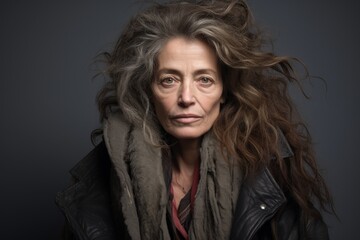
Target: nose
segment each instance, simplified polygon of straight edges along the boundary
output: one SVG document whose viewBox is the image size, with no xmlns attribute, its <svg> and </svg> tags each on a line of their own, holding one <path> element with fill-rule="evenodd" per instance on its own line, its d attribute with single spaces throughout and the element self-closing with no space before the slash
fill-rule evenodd
<svg viewBox="0 0 360 240">
<path fill-rule="evenodd" d="M 193 87 L 190 81 L 184 81 L 180 89 L 179 90 L 179 97 L 178 102 L 179 106 L 184 107 L 188 107 L 194 104 L 195 102 Z"/>
</svg>

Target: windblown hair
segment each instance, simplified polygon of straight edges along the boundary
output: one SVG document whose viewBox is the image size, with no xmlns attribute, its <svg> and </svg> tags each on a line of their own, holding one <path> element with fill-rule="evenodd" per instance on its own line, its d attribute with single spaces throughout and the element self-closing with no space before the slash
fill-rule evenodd
<svg viewBox="0 0 360 240">
<path fill-rule="evenodd" d="M 236 157 L 240 163 L 245 174 L 251 174 L 264 167 L 268 167 L 283 190 L 295 200 L 307 216 L 321 217 L 313 208 L 312 202 L 316 201 L 323 209 L 332 204 L 327 188 L 317 166 L 312 148 L 311 139 L 305 126 L 296 115 L 296 111 L 287 92 L 288 83 L 299 83 L 293 68 L 294 58 L 278 56 L 269 51 L 264 50 L 265 42 L 261 33 L 253 23 L 251 13 L 245 2 L 238 0 L 221 0 L 217 1 L 190 1 L 172 2 L 165 4 L 156 4 L 132 18 L 120 37 L 113 51 L 105 54 L 108 65 L 106 73 L 111 78 L 99 93 L 98 102 L 102 120 L 106 117 L 109 110 L 114 108 L 122 112 L 127 121 L 143 129 L 145 138 L 153 144 L 160 145 L 161 130 L 151 102 L 151 86 L 157 66 L 157 57 L 164 44 L 170 39 L 176 37 L 202 40 L 215 50 L 220 65 L 224 88 L 225 103 L 221 107 L 220 114 L 213 126 L 212 131 L 227 153 Z M 278 144 L 280 131 L 284 134 L 294 153 L 294 157 L 282 160 Z"/>
</svg>

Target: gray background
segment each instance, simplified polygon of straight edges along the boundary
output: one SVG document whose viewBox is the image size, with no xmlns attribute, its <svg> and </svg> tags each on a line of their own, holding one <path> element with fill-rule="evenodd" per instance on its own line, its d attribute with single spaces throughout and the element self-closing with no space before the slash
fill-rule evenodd
<svg viewBox="0 0 360 240">
<path fill-rule="evenodd" d="M 97 68 L 91 63 L 100 51 L 110 49 L 126 21 L 140 7 L 132 1 L 94 1 L 11 1 L 0 2 L 0 75 L 1 133 L 0 192 L 0 233 L 1 239 L 57 239 L 63 220 L 53 201 L 57 191 L 65 187 L 69 177 L 68 170 L 91 149 L 90 132 L 100 125 L 94 99 L 97 91 L 102 84 L 102 79 L 92 80 Z M 311 74 L 321 76 L 326 80 L 327 88 L 319 81 L 305 82 L 305 88 L 311 97 L 309 101 L 304 99 L 294 90 L 293 95 L 313 136 L 319 164 L 332 192 L 340 219 L 325 215 L 333 239 L 359 239 L 358 220 L 360 204 L 359 187 L 359 156 L 358 152 L 359 134 L 359 85 L 358 72 L 360 67 L 359 42 L 360 5 L 358 1 L 301 1 L 277 0 L 271 1 L 249 0 L 258 23 L 274 38 L 275 53 L 299 57 L 307 65 Z"/>
</svg>

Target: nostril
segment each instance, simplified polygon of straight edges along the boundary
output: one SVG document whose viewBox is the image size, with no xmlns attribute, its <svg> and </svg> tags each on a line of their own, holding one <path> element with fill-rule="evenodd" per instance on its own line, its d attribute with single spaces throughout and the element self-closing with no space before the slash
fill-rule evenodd
<svg viewBox="0 0 360 240">
<path fill-rule="evenodd" d="M 187 107 L 192 105 L 196 102 L 195 101 L 193 97 L 185 97 L 185 98 L 182 96 L 180 96 L 178 100 L 178 105 L 182 107 Z"/>
<path fill-rule="evenodd" d="M 183 101 L 179 101 L 178 104 L 179 106 L 183 107 L 187 107 L 193 104 L 190 102 Z"/>
</svg>

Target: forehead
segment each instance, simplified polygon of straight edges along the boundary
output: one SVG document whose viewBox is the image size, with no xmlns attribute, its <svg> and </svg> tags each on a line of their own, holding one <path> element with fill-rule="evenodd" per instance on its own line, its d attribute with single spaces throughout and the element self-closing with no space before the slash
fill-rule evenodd
<svg viewBox="0 0 360 240">
<path fill-rule="evenodd" d="M 173 38 L 167 41 L 159 53 L 157 58 L 158 66 L 158 70 L 159 70 L 165 67 L 173 67 L 175 68 L 180 67 L 184 64 L 199 65 L 199 67 L 213 68 L 217 69 L 217 57 L 215 51 L 207 44 L 197 39 L 188 39 L 180 37 L 176 37 L 178 38 Z"/>
</svg>

